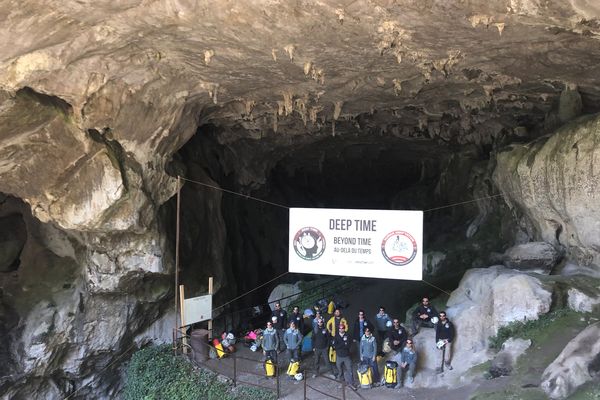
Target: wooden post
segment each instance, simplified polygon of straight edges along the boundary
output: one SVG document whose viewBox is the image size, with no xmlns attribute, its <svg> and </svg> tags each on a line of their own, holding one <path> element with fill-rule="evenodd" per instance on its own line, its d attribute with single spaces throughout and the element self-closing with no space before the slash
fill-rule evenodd
<svg viewBox="0 0 600 400">
<path fill-rule="evenodd" d="M 304 384 L 304 400 L 307 400 L 307 376 L 304 376 L 304 380 L 303 378 Z"/>
<path fill-rule="evenodd" d="M 213 326 L 212 313 L 212 309 L 211 312 L 211 318 L 208 322 L 208 338 L 211 339 L 213 338 Z M 209 277 L 208 286 L 208 294 L 212 296 L 213 294 L 213 277 Z"/>
<path fill-rule="evenodd" d="M 176 227 L 175 250 L 175 293 L 174 291 L 175 297 L 175 330 L 179 329 L 178 318 L 178 297 L 179 275 L 179 260 L 180 220 L 180 212 L 181 198 L 180 194 L 181 190 L 181 179 L 179 175 L 177 178 L 177 191 L 176 214 Z M 175 348 L 175 343 L 173 343 L 173 344 Z"/>
<path fill-rule="evenodd" d="M 346 382 L 342 381 L 342 399 L 345 400 L 346 400 L 346 391 L 345 393 Z M 341 371 L 343 371 L 342 369 L 340 372 L 341 375 Z"/>
<path fill-rule="evenodd" d="M 186 330 L 185 312 L 184 305 L 185 296 L 184 293 L 184 285 L 180 285 L 179 287 L 180 305 L 180 315 L 181 325 L 180 330 L 182 335 L 183 353 L 186 354 L 188 353 L 187 343 Z"/>
<path fill-rule="evenodd" d="M 281 398 L 280 397 L 280 389 L 279 364 L 279 358 L 276 351 L 275 370 L 276 379 L 277 399 Z"/>
</svg>

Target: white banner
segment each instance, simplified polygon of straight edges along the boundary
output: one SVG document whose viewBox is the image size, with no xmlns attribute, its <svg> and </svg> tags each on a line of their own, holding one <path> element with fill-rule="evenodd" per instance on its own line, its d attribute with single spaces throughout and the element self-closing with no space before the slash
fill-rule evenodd
<svg viewBox="0 0 600 400">
<path fill-rule="evenodd" d="M 289 227 L 289 272 L 331 275 L 412 280 L 422 280 L 422 251 L 423 211 L 334 209 L 291 208 Z"/>
<path fill-rule="evenodd" d="M 212 295 L 205 295 L 187 299 L 184 300 L 183 308 L 184 313 L 184 324 L 187 325 L 212 319 Z"/>
</svg>

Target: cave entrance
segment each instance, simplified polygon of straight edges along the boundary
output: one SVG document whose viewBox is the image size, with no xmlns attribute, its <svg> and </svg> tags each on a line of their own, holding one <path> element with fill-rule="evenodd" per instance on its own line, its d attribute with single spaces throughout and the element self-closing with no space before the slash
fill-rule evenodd
<svg viewBox="0 0 600 400">
<path fill-rule="evenodd" d="M 480 151 L 471 147 L 456 148 L 422 139 L 414 141 L 392 137 L 322 136 L 292 138 L 272 135 L 258 139 L 238 138 L 225 128 L 207 125 L 199 127 L 197 134 L 176 154 L 172 172 L 203 185 L 187 183 L 182 187 L 180 263 L 182 272 L 181 279 L 187 286 L 200 288 L 208 276 L 215 276 L 216 289 L 215 306 L 244 293 L 287 271 L 288 243 L 288 207 L 430 210 L 424 214 L 424 257 L 438 269 L 429 279 L 442 288 L 453 288 L 465 269 L 474 266 L 491 249 L 496 250 L 503 239 L 500 220 L 492 223 L 494 216 L 487 215 L 488 223 L 470 238 L 465 238 L 465 231 L 482 213 L 476 202 L 464 202 L 474 199 L 475 189 L 488 190 L 487 159 Z M 288 274 L 283 278 L 239 300 L 237 308 L 263 303 L 275 284 L 316 277 Z M 416 287 L 414 294 L 406 289 L 402 306 L 439 291 L 423 284 Z M 398 294 L 399 281 L 385 283 L 385 291 Z M 170 216 L 173 222 L 174 203 L 172 199 Z"/>
</svg>

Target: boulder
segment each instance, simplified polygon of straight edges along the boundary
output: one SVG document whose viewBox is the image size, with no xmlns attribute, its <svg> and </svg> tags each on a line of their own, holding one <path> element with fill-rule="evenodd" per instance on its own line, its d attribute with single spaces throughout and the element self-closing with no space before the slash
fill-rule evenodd
<svg viewBox="0 0 600 400">
<path fill-rule="evenodd" d="M 285 309 L 290 306 L 292 302 L 296 300 L 299 297 L 297 296 L 301 291 L 299 286 L 299 282 L 292 284 L 280 284 L 274 288 L 269 296 L 268 301 L 269 305 L 273 311 L 274 305 L 277 300 L 282 299 L 280 302 L 283 309 Z"/>
<path fill-rule="evenodd" d="M 536 277 L 519 271 L 508 269 L 502 266 L 493 266 L 488 268 L 480 268 L 467 271 L 459 285 L 449 298 L 446 311 L 449 318 L 455 325 L 456 337 L 453 346 L 453 362 L 454 370 L 446 373 L 459 379 L 463 372 L 474 366 L 490 359 L 494 355 L 488 348 L 489 337 L 496 335 L 499 328 L 515 321 L 534 320 L 549 311 L 552 300 L 552 288 Z M 419 352 L 419 368 L 434 370 L 437 366 L 434 329 L 422 328 L 415 338 L 416 347 Z"/>
<path fill-rule="evenodd" d="M 577 312 L 592 312 L 595 307 L 600 303 L 600 298 L 596 292 L 596 296 L 590 295 L 583 292 L 575 288 L 570 288 L 567 293 L 568 295 L 568 299 L 567 301 L 569 308 Z"/>
<path fill-rule="evenodd" d="M 518 358 L 530 347 L 532 343 L 530 339 L 526 340 L 519 338 L 511 338 L 503 343 L 501 351 L 498 353 L 492 361 L 489 371 L 492 377 L 506 376 L 511 374 Z"/>
<path fill-rule="evenodd" d="M 560 253 L 551 244 L 544 242 L 532 242 L 521 244 L 511 247 L 505 252 L 503 257 L 504 263 L 507 267 L 522 270 L 531 270 L 542 273 L 549 273 L 557 263 L 560 257 Z"/>
<path fill-rule="evenodd" d="M 557 358 L 546 368 L 542 376 L 542 380 L 541 387 L 551 399 L 563 399 L 570 395 L 581 385 L 599 376 L 600 368 L 600 322 L 587 327 L 570 342 L 567 345 Z"/>
</svg>

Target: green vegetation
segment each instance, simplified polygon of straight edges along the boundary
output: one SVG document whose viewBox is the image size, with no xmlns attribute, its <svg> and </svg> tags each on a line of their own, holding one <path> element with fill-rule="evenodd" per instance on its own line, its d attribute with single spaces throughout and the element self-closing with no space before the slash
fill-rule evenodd
<svg viewBox="0 0 600 400">
<path fill-rule="evenodd" d="M 569 323 L 571 319 L 579 319 L 582 315 L 568 309 L 558 309 L 558 310 L 542 315 L 536 320 L 531 320 L 522 322 L 518 321 L 512 323 L 499 329 L 496 336 L 490 337 L 489 346 L 492 349 L 499 350 L 504 342 L 511 337 L 517 337 L 525 339 L 531 339 L 533 343 L 541 339 L 551 326 L 555 326 L 557 322 Z"/>
<path fill-rule="evenodd" d="M 201 369 L 195 369 L 189 361 L 183 357 L 174 355 L 170 345 L 164 345 L 153 347 L 148 347 L 138 351 L 133 355 L 127 370 L 125 386 L 123 396 L 124 400 L 157 400 L 161 399 L 180 400 L 264 400 L 274 400 L 276 395 L 265 389 L 249 387 L 241 387 L 235 388 L 231 385 L 218 379 L 217 374 Z"/>
<path fill-rule="evenodd" d="M 569 400 L 600 400 L 600 382 L 596 381 L 597 382 L 589 382 L 581 386 L 574 394 L 569 397 Z"/>
</svg>

